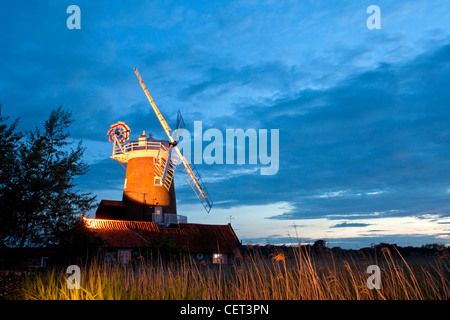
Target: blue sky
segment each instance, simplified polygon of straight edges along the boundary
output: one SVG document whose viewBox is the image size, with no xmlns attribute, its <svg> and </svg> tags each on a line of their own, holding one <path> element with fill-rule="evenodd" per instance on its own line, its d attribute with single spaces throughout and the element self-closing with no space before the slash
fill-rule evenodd
<svg viewBox="0 0 450 320">
<path fill-rule="evenodd" d="M 101 199 L 121 200 L 125 172 L 121 166 L 109 157 L 112 150 L 105 133 L 113 122 L 123 121 L 130 125 L 134 140 L 144 129 L 158 138 L 166 138 L 132 70 L 136 65 L 156 103 L 170 124 L 175 124 L 177 109 L 182 111 L 187 128 L 192 128 L 194 121 L 203 121 L 203 129 L 280 129 L 280 168 L 276 176 L 259 175 L 259 165 L 197 165 L 215 204 L 210 214 L 205 212 L 179 171 L 175 178 L 179 213 L 187 216 L 190 222 L 227 224 L 227 216 L 233 215 L 232 225 L 244 243 L 285 243 L 326 239 L 332 247 L 357 248 L 380 242 L 390 242 L 405 246 L 439 242 L 450 245 L 450 69 L 450 4 L 446 1 L 418 1 L 96 1 L 2 1 L 0 5 L 0 101 L 4 115 L 20 119 L 19 129 L 26 130 L 42 125 L 52 109 L 60 105 L 73 112 L 72 137 L 86 145 L 85 159 L 90 165 L 89 173 L 77 180 L 82 191 L 91 191 Z M 67 6 L 77 4 L 81 10 L 81 30 L 67 30 Z M 381 29 L 368 30 L 366 8 L 373 3 L 381 8 Z"/>
</svg>

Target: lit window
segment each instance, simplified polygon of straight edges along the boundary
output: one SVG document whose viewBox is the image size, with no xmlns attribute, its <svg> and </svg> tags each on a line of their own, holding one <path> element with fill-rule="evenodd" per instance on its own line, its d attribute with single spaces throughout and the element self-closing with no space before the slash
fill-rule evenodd
<svg viewBox="0 0 450 320">
<path fill-rule="evenodd" d="M 159 177 L 155 177 L 154 180 L 154 185 L 156 186 L 160 186 L 162 185 L 161 178 Z"/>
<path fill-rule="evenodd" d="M 224 254 L 218 253 L 214 253 L 213 256 L 213 264 L 225 264 L 226 262 L 226 255 Z"/>
<path fill-rule="evenodd" d="M 131 261 L 131 250 L 119 250 L 118 253 L 118 261 L 121 263 L 127 263 Z"/>
</svg>

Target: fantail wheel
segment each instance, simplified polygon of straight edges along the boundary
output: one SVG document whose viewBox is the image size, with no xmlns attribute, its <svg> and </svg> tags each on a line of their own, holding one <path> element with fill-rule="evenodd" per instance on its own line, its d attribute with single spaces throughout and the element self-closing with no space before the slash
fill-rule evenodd
<svg viewBox="0 0 450 320">
<path fill-rule="evenodd" d="M 112 142 L 115 138 L 119 144 L 124 144 L 126 140 L 129 140 L 130 130 L 130 129 L 126 123 L 119 121 L 111 126 L 107 133 L 108 136 L 109 134 L 109 142 Z"/>
</svg>

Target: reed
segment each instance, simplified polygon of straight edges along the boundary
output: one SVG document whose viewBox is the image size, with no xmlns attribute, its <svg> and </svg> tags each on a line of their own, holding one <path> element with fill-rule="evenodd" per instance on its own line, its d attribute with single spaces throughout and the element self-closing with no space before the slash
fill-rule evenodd
<svg viewBox="0 0 450 320">
<path fill-rule="evenodd" d="M 394 299 L 399 300 L 450 299 L 449 257 L 435 259 L 425 264 L 409 265 L 399 252 L 393 252 L 384 247 L 379 257 L 359 257 L 340 255 L 334 255 L 330 252 L 319 255 L 312 254 L 310 249 L 299 246 L 291 251 L 288 257 L 285 252 L 279 251 L 266 258 L 257 250 L 234 264 L 219 266 L 202 266 L 192 259 L 188 258 L 170 262 L 159 260 L 143 262 L 133 265 L 109 264 L 94 262 L 81 268 L 81 289 L 68 289 L 66 285 L 67 276 L 64 269 L 53 268 L 25 278 L 19 294 L 15 299 L 74 300 L 185 300 L 221 300 L 226 299 L 249 300 L 273 300 L 312 299 L 341 300 Z M 381 270 L 381 289 L 368 289 L 366 282 L 369 275 L 366 270 L 369 264 L 377 264 Z"/>
</svg>

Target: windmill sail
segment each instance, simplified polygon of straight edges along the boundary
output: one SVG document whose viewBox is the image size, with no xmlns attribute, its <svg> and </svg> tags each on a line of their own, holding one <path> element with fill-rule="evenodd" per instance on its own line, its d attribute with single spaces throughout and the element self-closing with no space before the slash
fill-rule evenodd
<svg viewBox="0 0 450 320">
<path fill-rule="evenodd" d="M 207 189 L 205 187 L 200 175 L 197 170 L 194 164 L 192 162 L 191 167 L 191 169 L 193 174 L 188 174 L 186 177 L 187 180 L 194 192 L 204 207 L 207 212 L 209 213 L 212 207 L 213 203 L 211 198 L 208 193 Z M 203 195 L 200 191 L 203 190 Z"/>
<path fill-rule="evenodd" d="M 190 185 L 207 212 L 209 213 L 212 207 L 213 202 L 204 185 L 197 170 L 193 165 L 191 166 L 181 152 L 177 145 L 177 141 L 173 138 L 170 132 L 171 130 L 169 126 L 157 107 L 146 87 L 136 67 L 135 66 L 134 71 L 139 80 L 140 84 L 160 122 L 170 141 L 172 149 L 175 149 L 177 155 L 184 166 L 187 173 L 187 179 Z M 171 170 L 170 165 L 172 162 L 173 157 L 169 158 L 169 153 L 168 155 L 163 157 L 167 160 L 165 162 L 161 160 L 159 165 L 162 167 L 164 164 L 164 169 L 161 176 L 170 177 L 169 188 L 173 177 L 174 170 Z M 179 111 L 177 118 L 177 128 L 183 126 L 184 128 L 184 122 Z M 163 152 L 168 152 L 171 150 L 168 149 Z M 167 169 L 166 166 L 170 166 Z"/>
<path fill-rule="evenodd" d="M 182 132 L 184 128 L 185 130 L 185 125 L 184 120 L 181 114 L 180 110 L 178 110 L 177 116 L 176 127 L 172 134 L 173 139 L 174 139 L 177 144 L 180 143 L 180 139 L 182 136 Z"/>
<path fill-rule="evenodd" d="M 178 110 L 177 117 L 176 129 L 184 129 L 185 127 L 185 123 L 180 111 L 181 110 Z"/>
</svg>

